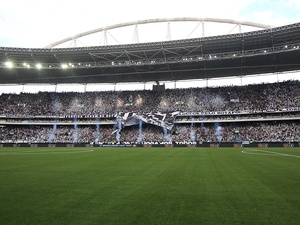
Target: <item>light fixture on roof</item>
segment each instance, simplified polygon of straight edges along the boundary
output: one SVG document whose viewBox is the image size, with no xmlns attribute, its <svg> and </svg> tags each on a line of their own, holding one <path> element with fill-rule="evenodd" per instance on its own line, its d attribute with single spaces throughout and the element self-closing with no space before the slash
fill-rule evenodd
<svg viewBox="0 0 300 225">
<path fill-rule="evenodd" d="M 67 69 L 68 67 L 68 65 L 67 64 L 63 64 L 60 66 L 64 69 Z"/>
<path fill-rule="evenodd" d="M 29 68 L 31 67 L 29 64 L 24 62 L 23 65 L 24 67 Z"/>
<path fill-rule="evenodd" d="M 42 67 L 42 66 L 39 62 L 37 65 L 36 63 L 36 68 L 39 69 L 43 68 Z"/>
<path fill-rule="evenodd" d="M 8 61 L 5 63 L 6 67 L 11 68 L 13 67 L 13 63 L 10 61 Z"/>
</svg>

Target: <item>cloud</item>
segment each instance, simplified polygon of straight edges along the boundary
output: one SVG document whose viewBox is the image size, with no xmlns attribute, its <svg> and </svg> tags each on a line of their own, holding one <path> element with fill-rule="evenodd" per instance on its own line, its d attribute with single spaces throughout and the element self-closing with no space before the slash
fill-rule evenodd
<svg viewBox="0 0 300 225">
<path fill-rule="evenodd" d="M 267 24 L 275 26 L 280 26 L 293 23 L 299 22 L 299 18 L 297 10 L 295 6 L 297 4 L 300 8 L 300 3 L 293 0 L 256 0 L 249 4 L 247 8 L 241 11 L 249 20 L 260 23 Z"/>
<path fill-rule="evenodd" d="M 286 0 L 284 3 L 288 5 L 289 7 L 293 8 L 297 8 L 299 11 L 300 7 L 300 1 L 296 0 Z"/>
</svg>

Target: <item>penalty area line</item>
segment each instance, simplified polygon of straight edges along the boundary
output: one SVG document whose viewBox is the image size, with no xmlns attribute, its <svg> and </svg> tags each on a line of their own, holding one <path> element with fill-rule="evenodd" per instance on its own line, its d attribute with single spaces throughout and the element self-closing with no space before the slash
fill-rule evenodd
<svg viewBox="0 0 300 225">
<path fill-rule="evenodd" d="M 300 156 L 296 155 L 288 154 L 284 153 L 280 153 L 276 152 L 268 151 L 256 149 L 247 149 L 240 152 L 243 152 L 241 153 L 248 154 L 264 155 L 275 156 L 283 156 L 287 157 L 300 158 Z"/>
</svg>

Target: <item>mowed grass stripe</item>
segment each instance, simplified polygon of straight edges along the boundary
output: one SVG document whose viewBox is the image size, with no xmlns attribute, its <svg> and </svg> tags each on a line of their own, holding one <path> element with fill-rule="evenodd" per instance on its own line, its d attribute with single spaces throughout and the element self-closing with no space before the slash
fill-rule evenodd
<svg viewBox="0 0 300 225">
<path fill-rule="evenodd" d="M 299 158 L 253 155 L 241 154 L 242 149 L 224 148 L 125 148 L 111 148 L 107 149 L 94 149 L 92 153 L 70 154 L 0 155 L 0 213 L 1 224 L 158 224 L 298 224 L 300 216 L 300 176 L 299 172 L 300 162 Z M 36 151 L 45 150 L 37 148 Z"/>
</svg>

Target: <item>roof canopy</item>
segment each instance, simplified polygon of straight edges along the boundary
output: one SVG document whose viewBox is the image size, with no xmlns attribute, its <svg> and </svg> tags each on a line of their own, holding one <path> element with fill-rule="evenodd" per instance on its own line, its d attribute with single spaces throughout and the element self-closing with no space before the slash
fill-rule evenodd
<svg viewBox="0 0 300 225">
<path fill-rule="evenodd" d="M 183 40 L 137 44 L 89 47 L 42 49 L 24 48 L 0 48 L 0 83 L 4 84 L 45 83 L 106 83 L 139 82 L 198 79 L 206 79 L 218 77 L 239 76 L 268 73 L 291 71 L 300 69 L 300 23 L 285 26 L 251 32 Z"/>
</svg>

